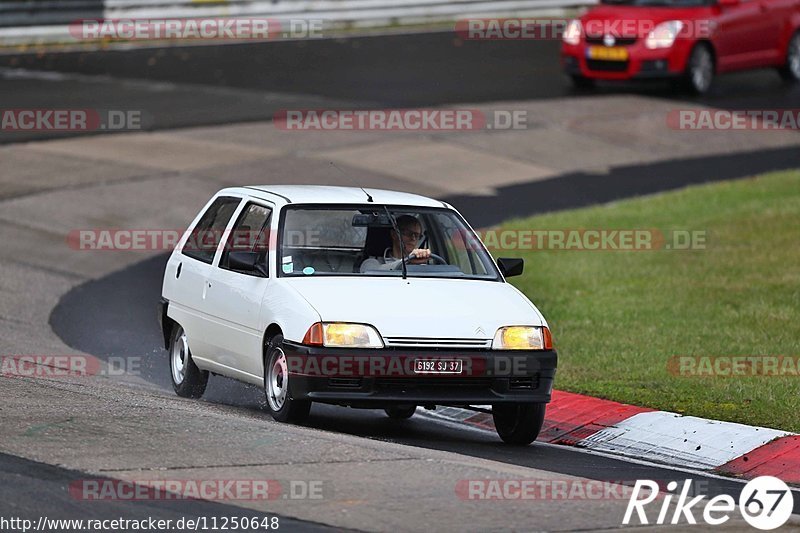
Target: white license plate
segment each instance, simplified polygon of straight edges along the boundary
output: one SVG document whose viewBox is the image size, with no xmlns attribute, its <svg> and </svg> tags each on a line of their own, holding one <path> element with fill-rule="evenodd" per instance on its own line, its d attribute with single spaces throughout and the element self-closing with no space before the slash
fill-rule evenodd
<svg viewBox="0 0 800 533">
<path fill-rule="evenodd" d="M 414 372 L 421 374 L 461 374 L 463 367 L 463 361 L 460 359 L 416 359 L 414 362 Z"/>
</svg>

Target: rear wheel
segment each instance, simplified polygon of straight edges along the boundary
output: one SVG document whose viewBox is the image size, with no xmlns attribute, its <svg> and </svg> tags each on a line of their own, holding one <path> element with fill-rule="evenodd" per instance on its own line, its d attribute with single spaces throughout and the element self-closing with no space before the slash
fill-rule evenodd
<svg viewBox="0 0 800 533">
<path fill-rule="evenodd" d="M 712 52 L 706 44 L 701 43 L 696 45 L 692 51 L 687 63 L 686 76 L 686 83 L 689 89 L 694 93 L 699 95 L 706 94 L 710 89 L 713 83 L 716 70 L 714 57 Z"/>
<path fill-rule="evenodd" d="M 409 419 L 415 414 L 416 410 L 416 405 L 399 405 L 388 407 L 384 410 L 389 418 L 394 419 Z"/>
<path fill-rule="evenodd" d="M 265 361 L 264 386 L 267 403 L 267 408 L 275 420 L 282 422 L 298 423 L 303 421 L 309 416 L 311 401 L 293 399 L 290 378 L 286 356 L 283 350 L 283 335 L 277 334 L 269 342 L 266 350 Z"/>
<path fill-rule="evenodd" d="M 784 80 L 791 82 L 796 82 L 800 81 L 800 32 L 796 32 L 790 40 L 787 51 L 786 63 L 779 71 Z"/>
<path fill-rule="evenodd" d="M 546 403 L 520 403 L 518 404 L 497 404 L 492 406 L 492 413 L 496 431 L 503 441 L 508 444 L 524 446 L 533 442 L 537 437 L 541 429 L 545 417 Z"/>
<path fill-rule="evenodd" d="M 192 360 L 186 333 L 180 325 L 174 325 L 170 346 L 170 374 L 175 392 L 181 397 L 194 398 L 200 398 L 206 389 L 209 373 L 198 368 Z"/>
</svg>

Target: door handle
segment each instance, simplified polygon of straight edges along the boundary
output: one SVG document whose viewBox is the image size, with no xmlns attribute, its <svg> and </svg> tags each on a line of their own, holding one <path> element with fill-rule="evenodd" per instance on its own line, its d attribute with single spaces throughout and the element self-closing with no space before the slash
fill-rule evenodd
<svg viewBox="0 0 800 533">
<path fill-rule="evenodd" d="M 176 279 L 179 279 L 182 269 L 182 263 L 179 263 L 176 270 L 176 276 L 175 274 Z"/>
</svg>

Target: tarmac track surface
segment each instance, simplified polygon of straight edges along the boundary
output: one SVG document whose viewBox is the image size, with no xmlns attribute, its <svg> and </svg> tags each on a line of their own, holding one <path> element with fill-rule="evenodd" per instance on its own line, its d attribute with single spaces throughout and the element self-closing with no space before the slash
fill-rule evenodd
<svg viewBox="0 0 800 533">
<path fill-rule="evenodd" d="M 319 41 L 131 50 L 96 53 L 74 52 L 38 57 L 34 54 L 0 56 L 0 64 L 12 69 L 1 72 L 0 97 L 7 107 L 58 106 L 142 109 L 151 120 L 147 127 L 157 129 L 269 119 L 277 109 L 292 107 L 349 107 L 422 106 L 488 101 L 559 98 L 574 94 L 558 67 L 556 42 L 462 42 L 449 32 L 416 35 L 355 38 Z M 718 179 L 738 178 L 766 171 L 800 166 L 800 153 L 790 148 L 614 169 L 602 185 L 578 173 L 536 183 L 500 188 L 496 197 L 446 197 L 478 226 L 493 224 L 507 217 L 586 205 Z M 539 444 L 521 450 L 501 446 L 494 435 L 438 422 L 419 416 L 399 423 L 387 419 L 381 412 L 315 405 L 307 426 L 376 439 L 441 450 L 594 479 L 617 480 L 691 478 L 708 482 L 707 494 L 738 494 L 741 484 L 597 455 L 567 448 Z M 166 353 L 161 346 L 154 306 L 159 295 L 165 256 L 160 256 L 79 286 L 65 295 L 51 316 L 51 327 L 70 347 L 102 357 L 142 357 L 142 376 L 156 387 L 169 390 Z M 597 94 L 622 94 L 629 92 L 728 109 L 800 107 L 799 88 L 783 86 L 772 72 L 763 71 L 721 78 L 713 94 L 701 100 L 673 94 L 667 86 L 601 86 Z M 0 497 L 20 509 L 36 494 L 53 492 L 78 473 L 2 455 L 0 473 L 8 488 L 13 480 L 22 490 L 4 489 Z M 212 378 L 204 401 L 229 405 L 249 411 L 262 410 L 262 391 L 224 378 Z M 199 502 L 198 507 L 180 514 L 231 514 L 225 507 Z M 75 502 L 61 495 L 50 498 L 53 511 L 77 511 Z M 3 136 L 1 143 L 41 138 L 41 134 Z M 645 183 L 634 178 L 644 172 L 654 177 Z M 38 517 L 35 504 L 26 511 Z M 795 499 L 795 512 L 800 512 L 800 498 Z M 158 512 L 169 517 L 171 508 Z M 317 524 L 296 524 L 313 529 Z"/>
<path fill-rule="evenodd" d="M 173 524 L 183 518 L 210 517 L 242 517 L 263 519 L 264 513 L 230 505 L 202 500 L 159 500 L 130 502 L 109 500 L 99 501 L 78 500 L 70 496 L 64 488 L 73 483 L 79 483 L 88 477 L 83 473 L 0 453 L 0 499 L 3 503 L 4 518 L 11 516 L 37 524 L 42 516 L 50 520 L 71 520 L 89 517 L 93 520 L 112 520 L 119 519 L 142 521 L 146 516 L 159 520 L 171 520 Z M 320 524 L 279 516 L 281 526 L 290 530 L 313 533 L 339 530 Z M 92 476 L 92 480 L 100 481 L 106 478 Z M 46 502 L 46 510 L 42 510 Z"/>
<path fill-rule="evenodd" d="M 394 421 L 385 416 L 382 410 L 365 410 L 318 404 L 314 404 L 307 426 L 319 429 L 350 434 L 357 436 L 446 451 L 522 466 L 604 481 L 612 480 L 631 481 L 638 479 L 677 480 L 692 479 L 706 488 L 709 495 L 726 494 L 737 496 L 742 486 L 741 482 L 689 473 L 612 458 L 565 447 L 539 443 L 527 448 L 505 447 L 494 434 L 448 424 L 418 415 L 407 421 Z M 101 357 L 141 358 L 141 377 L 162 389 L 171 390 L 167 356 L 155 317 L 155 305 L 160 295 L 162 277 L 167 255 L 146 260 L 109 276 L 86 283 L 66 294 L 51 315 L 51 327 L 72 348 Z M 264 411 L 264 398 L 261 389 L 218 376 L 212 376 L 202 401 L 234 406 L 250 411 Z M 800 514 L 800 492 L 796 493 L 795 512 Z"/>
<path fill-rule="evenodd" d="M 725 109 L 780 108 L 800 107 L 800 86 L 785 85 L 772 69 L 721 76 L 711 94 L 700 99 L 676 92 L 668 82 L 602 85 L 592 93 L 575 92 L 560 69 L 558 41 L 463 41 L 452 30 L 427 33 L 395 34 L 314 40 L 156 48 L 111 49 L 104 51 L 70 51 L 58 53 L 0 53 L 0 99 L 7 108 L 25 108 L 46 102 L 48 107 L 135 109 L 143 111 L 143 123 L 148 130 L 271 119 L 276 110 L 302 108 L 361 108 L 429 106 L 477 102 L 562 98 L 577 94 L 615 95 L 633 93 Z M 0 143 L 50 136 L 64 137 L 64 133 L 22 133 L 0 136 Z"/>
<path fill-rule="evenodd" d="M 576 92 L 561 72 L 558 55 L 559 43 L 551 41 L 463 41 L 450 31 L 381 35 L 317 40 L 156 48 L 143 48 L 53 53 L 0 54 L 0 99 L 7 108 L 51 107 L 141 110 L 144 129 L 152 130 L 267 120 L 280 109 L 413 107 L 506 101 L 568 98 L 573 95 L 623 96 L 631 94 L 675 101 L 675 105 L 704 106 L 723 109 L 800 108 L 800 85 L 785 85 L 771 69 L 721 76 L 710 95 L 698 99 L 675 91 L 669 83 L 600 85 L 593 93 Z M 554 179 L 499 188 L 494 196 L 463 195 L 448 199 L 476 226 L 491 225 L 509 217 L 594 204 L 711 181 L 737 178 L 800 166 L 800 151 L 795 148 L 755 150 L 731 155 L 681 159 L 643 166 L 616 167 L 602 179 L 583 173 L 566 174 Z M 5 132 L 0 137 L 0 144 L 45 138 L 62 138 L 75 132 Z"/>
</svg>

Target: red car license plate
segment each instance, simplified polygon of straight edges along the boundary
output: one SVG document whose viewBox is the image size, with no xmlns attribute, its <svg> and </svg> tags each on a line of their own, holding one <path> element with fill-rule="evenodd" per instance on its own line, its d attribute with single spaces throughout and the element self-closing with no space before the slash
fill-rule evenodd
<svg viewBox="0 0 800 533">
<path fill-rule="evenodd" d="M 623 47 L 604 47 L 592 46 L 587 49 L 587 57 L 590 59 L 610 61 L 627 61 L 629 58 L 629 54 L 627 49 Z"/>
</svg>

